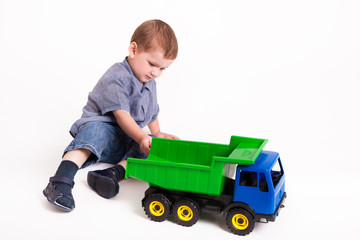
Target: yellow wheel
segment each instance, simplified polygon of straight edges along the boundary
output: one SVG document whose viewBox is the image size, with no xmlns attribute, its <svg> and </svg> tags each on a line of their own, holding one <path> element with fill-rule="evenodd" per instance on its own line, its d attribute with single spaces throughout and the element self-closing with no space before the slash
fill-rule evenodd
<svg viewBox="0 0 360 240">
<path fill-rule="evenodd" d="M 191 208 L 185 205 L 183 205 L 179 207 L 177 211 L 177 216 L 183 221 L 190 221 L 193 217 L 193 212 Z"/>
<path fill-rule="evenodd" d="M 165 209 L 163 205 L 163 204 L 158 201 L 152 201 L 149 206 L 149 209 L 151 213 L 152 214 L 157 217 L 159 217 L 163 215 L 165 211 Z"/>
<path fill-rule="evenodd" d="M 186 200 L 181 200 L 177 202 L 173 205 L 173 209 L 172 212 L 176 223 L 183 226 L 191 226 L 197 222 L 199 218 L 200 214 L 198 205 L 193 201 L 192 200 L 184 199 Z"/>
<path fill-rule="evenodd" d="M 234 234 L 241 235 L 245 235 L 249 234 L 253 230 L 255 223 L 253 216 L 246 210 L 239 208 L 235 208 L 231 210 L 227 214 L 226 218 L 226 222 L 228 227 Z"/>
<path fill-rule="evenodd" d="M 146 214 L 151 220 L 159 222 L 163 221 L 169 217 L 171 204 L 168 198 L 162 194 L 158 194 L 157 193 L 147 196 L 144 200 L 144 210 Z"/>
<path fill-rule="evenodd" d="M 247 217 L 242 214 L 235 214 L 232 218 L 232 225 L 237 229 L 241 230 L 245 230 L 248 226 L 249 225 L 249 221 L 248 221 Z"/>
</svg>

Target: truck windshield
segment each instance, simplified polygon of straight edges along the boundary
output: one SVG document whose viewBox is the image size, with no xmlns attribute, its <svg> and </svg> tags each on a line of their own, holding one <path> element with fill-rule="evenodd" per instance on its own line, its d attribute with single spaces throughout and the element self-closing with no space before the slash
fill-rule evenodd
<svg viewBox="0 0 360 240">
<path fill-rule="evenodd" d="M 274 188 L 275 188 L 281 178 L 283 174 L 283 171 L 282 166 L 280 161 L 280 157 L 276 162 L 274 166 L 271 171 L 271 176 Z"/>
</svg>

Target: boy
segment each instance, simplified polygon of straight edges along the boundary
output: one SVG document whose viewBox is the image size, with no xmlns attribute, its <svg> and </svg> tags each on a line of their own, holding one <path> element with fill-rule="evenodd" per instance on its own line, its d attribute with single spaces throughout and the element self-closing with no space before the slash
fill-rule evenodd
<svg viewBox="0 0 360 240">
<path fill-rule="evenodd" d="M 105 198 L 115 197 L 119 190 L 119 181 L 125 178 L 126 157 L 146 158 L 150 151 L 152 138 L 141 129 L 147 125 L 152 135 L 156 137 L 178 139 L 178 137 L 160 131 L 158 117 L 159 109 L 157 101 L 155 78 L 159 77 L 163 71 L 171 65 L 177 56 L 178 47 L 176 37 L 171 27 L 161 20 L 150 20 L 141 24 L 135 31 L 131 39 L 129 49 L 129 55 L 123 62 L 114 64 L 102 77 L 89 95 L 87 104 L 83 109 L 82 117 L 71 126 L 70 133 L 74 138 L 70 145 L 65 149 L 62 161 L 54 176 L 50 178 L 49 183 L 43 193 L 50 203 L 63 210 L 70 211 L 76 207 L 71 191 L 74 185 L 74 177 L 78 169 L 99 161 L 116 165 L 105 170 L 89 171 L 87 178 L 89 186 L 101 196 Z"/>
</svg>

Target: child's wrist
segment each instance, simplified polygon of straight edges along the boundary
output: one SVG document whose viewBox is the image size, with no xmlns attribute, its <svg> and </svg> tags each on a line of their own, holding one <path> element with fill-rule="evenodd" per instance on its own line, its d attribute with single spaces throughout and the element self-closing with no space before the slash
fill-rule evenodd
<svg viewBox="0 0 360 240">
<path fill-rule="evenodd" d="M 155 133 L 152 133 L 153 135 L 159 138 L 162 138 L 160 137 L 164 134 L 163 133 L 159 131 Z"/>
<path fill-rule="evenodd" d="M 133 139 L 139 144 L 148 137 L 150 136 L 144 132 L 142 134 L 135 138 Z"/>
</svg>

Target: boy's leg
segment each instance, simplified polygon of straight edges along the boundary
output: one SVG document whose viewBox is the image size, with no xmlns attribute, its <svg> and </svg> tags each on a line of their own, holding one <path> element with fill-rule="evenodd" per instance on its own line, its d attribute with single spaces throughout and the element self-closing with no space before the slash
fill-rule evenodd
<svg viewBox="0 0 360 240">
<path fill-rule="evenodd" d="M 44 190 L 43 193 L 47 198 L 49 202 L 50 202 L 59 208 L 66 211 L 72 211 L 75 207 L 75 203 L 72 195 L 71 190 L 74 184 L 73 180 L 76 173 L 83 163 L 87 160 L 91 153 L 91 151 L 84 149 L 74 149 L 76 150 L 69 151 L 65 154 L 54 176 L 50 178 L 49 184 L 47 186 Z"/>
<path fill-rule="evenodd" d="M 119 186 L 118 182 L 125 178 L 126 160 L 128 157 L 143 158 L 147 158 L 147 155 L 141 153 L 139 145 L 132 139 L 126 135 L 119 139 L 118 144 L 114 145 L 102 153 L 106 156 L 107 160 L 103 162 L 117 164 L 114 166 L 106 169 L 93 171 L 89 171 L 87 177 L 88 185 L 96 192 L 101 196 L 108 199 L 113 197 L 117 195 L 119 191 Z M 109 152 L 110 154 L 105 153 Z"/>
<path fill-rule="evenodd" d="M 124 168 L 125 171 L 126 169 L 127 160 L 124 160 L 120 162 L 117 164 L 121 166 Z"/>
<path fill-rule="evenodd" d="M 81 167 L 86 161 L 92 153 L 91 151 L 87 149 L 83 149 L 79 148 L 79 149 L 72 150 L 65 153 L 62 159 L 63 161 L 66 160 L 72 161 L 74 163 L 79 167 L 77 168 L 81 168 Z"/>
<path fill-rule="evenodd" d="M 76 135 L 71 143 L 67 147 L 64 152 L 63 161 L 60 165 L 56 175 L 59 175 L 51 178 L 48 187 L 44 190 L 44 194 L 51 203 L 64 210 L 71 211 L 75 206 L 73 198 L 71 194 L 71 189 L 74 185 L 73 178 L 80 166 L 82 168 L 103 159 L 103 155 L 104 149 L 116 149 L 118 131 L 110 124 L 102 122 L 89 122 L 82 126 L 81 130 Z M 104 154 L 105 160 L 108 154 Z"/>
</svg>

